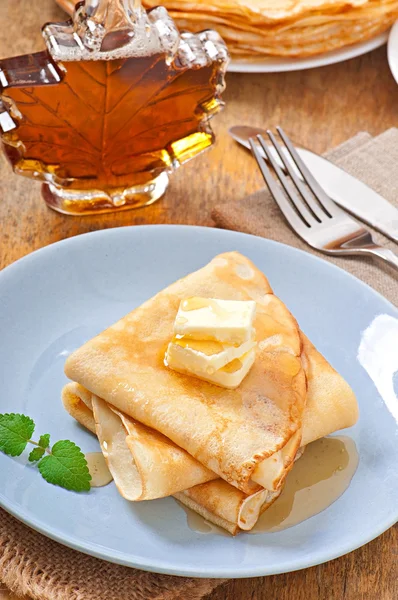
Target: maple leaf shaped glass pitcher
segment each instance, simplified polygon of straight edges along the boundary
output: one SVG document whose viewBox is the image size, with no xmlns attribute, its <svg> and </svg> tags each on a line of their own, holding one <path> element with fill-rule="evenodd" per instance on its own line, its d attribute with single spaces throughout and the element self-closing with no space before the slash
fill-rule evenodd
<svg viewBox="0 0 398 600">
<path fill-rule="evenodd" d="M 147 205 L 161 197 L 168 185 L 168 173 L 212 144 L 214 139 L 208 120 L 223 107 L 219 96 L 224 88 L 224 75 L 228 61 L 228 52 L 219 35 L 213 30 L 195 34 L 180 33 L 164 7 L 158 7 L 147 13 L 136 0 L 87 0 L 76 5 L 73 19 L 64 23 L 48 24 L 42 28 L 47 49 L 41 52 L 0 61 L 0 128 L 4 150 L 16 173 L 43 181 L 42 193 L 47 205 L 61 212 L 72 214 L 98 213 Z"/>
</svg>

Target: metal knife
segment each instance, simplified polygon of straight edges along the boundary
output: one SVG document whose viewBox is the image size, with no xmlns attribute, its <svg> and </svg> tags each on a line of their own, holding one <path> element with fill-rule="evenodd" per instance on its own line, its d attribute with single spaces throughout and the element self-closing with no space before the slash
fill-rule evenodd
<svg viewBox="0 0 398 600">
<path fill-rule="evenodd" d="M 393 206 L 385 199 L 365 184 L 324 158 L 308 150 L 301 148 L 296 148 L 300 155 L 319 183 L 330 197 L 339 205 L 362 221 L 370 225 L 398 243 L 398 209 Z M 267 139 L 266 130 L 245 126 L 235 126 L 229 129 L 229 134 L 238 142 L 250 150 L 249 138 L 261 134 Z M 278 163 L 283 166 L 279 158 Z"/>
</svg>

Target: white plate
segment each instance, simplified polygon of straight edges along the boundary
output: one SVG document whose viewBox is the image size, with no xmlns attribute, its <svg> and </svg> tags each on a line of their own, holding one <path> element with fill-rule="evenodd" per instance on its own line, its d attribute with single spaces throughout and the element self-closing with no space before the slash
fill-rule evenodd
<svg viewBox="0 0 398 600">
<path fill-rule="evenodd" d="M 256 237 L 217 229 L 179 226 L 144 226 L 104 230 L 74 237 L 44 248 L 20 260 L 0 273 L 0 412 L 22 412 L 35 418 L 38 433 L 50 432 L 53 440 L 72 439 L 86 452 L 100 450 L 96 438 L 77 424 L 63 409 L 59 393 L 66 382 L 62 367 L 69 353 L 170 283 L 205 264 L 220 252 L 238 250 L 253 260 L 267 275 L 275 291 L 287 304 L 308 336 L 353 387 L 360 404 L 360 421 L 346 432 L 355 442 L 360 458 L 358 468 L 349 487 L 341 497 L 323 512 L 291 528 L 276 532 L 237 536 L 203 535 L 187 527 L 186 514 L 172 498 L 130 504 L 121 497 L 113 484 L 80 495 L 46 483 L 27 461 L 26 453 L 15 459 L 0 453 L 0 505 L 29 526 L 62 543 L 94 556 L 141 569 L 178 575 L 231 578 L 267 575 L 305 568 L 340 556 L 371 540 L 392 525 L 398 518 L 397 435 L 398 404 L 394 384 L 394 369 L 398 369 L 396 352 L 391 352 L 382 340 L 372 339 L 385 323 L 394 340 L 393 326 L 398 327 L 398 310 L 363 283 L 329 263 L 287 246 Z M 361 363 L 371 372 L 371 379 Z"/>
<path fill-rule="evenodd" d="M 328 65 L 348 60 L 367 53 L 385 44 L 388 38 L 388 33 L 383 33 L 373 39 L 340 49 L 315 56 L 301 59 L 287 58 L 273 58 L 238 60 L 233 60 L 230 65 L 229 72 L 246 73 L 264 73 L 294 71 L 314 68 Z"/>
<path fill-rule="evenodd" d="M 398 84 L 398 20 L 391 30 L 388 41 L 388 60 L 391 71 L 394 78 Z"/>
</svg>

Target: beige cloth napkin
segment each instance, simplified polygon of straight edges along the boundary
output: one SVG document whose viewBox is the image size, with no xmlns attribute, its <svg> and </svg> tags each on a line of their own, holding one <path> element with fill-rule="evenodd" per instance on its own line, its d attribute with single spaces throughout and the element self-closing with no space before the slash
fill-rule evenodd
<svg viewBox="0 0 398 600">
<path fill-rule="evenodd" d="M 398 272 L 380 262 L 369 258 L 355 257 L 333 258 L 313 250 L 307 245 L 290 229 L 278 207 L 267 190 L 264 189 L 248 197 L 235 202 L 217 205 L 212 212 L 213 219 L 219 227 L 241 231 L 281 242 L 315 254 L 339 266 L 367 283 L 393 303 L 398 305 Z M 398 129 L 393 128 L 373 138 L 367 133 L 360 133 L 350 140 L 326 154 L 330 160 L 371 187 L 398 208 Z M 398 244 L 388 239 L 381 234 L 374 232 L 376 241 L 398 254 Z M 257 168 L 253 159 L 253 169 Z"/>
<path fill-rule="evenodd" d="M 201 600 L 224 580 L 198 579 L 175 577 L 150 573 L 116 565 L 90 557 L 65 547 L 49 539 L 27 527 L 0 509 L 0 588 L 2 583 L 15 593 L 22 596 L 24 594 L 35 600 Z M 132 537 L 132 548 L 134 548 L 134 537 Z"/>
</svg>

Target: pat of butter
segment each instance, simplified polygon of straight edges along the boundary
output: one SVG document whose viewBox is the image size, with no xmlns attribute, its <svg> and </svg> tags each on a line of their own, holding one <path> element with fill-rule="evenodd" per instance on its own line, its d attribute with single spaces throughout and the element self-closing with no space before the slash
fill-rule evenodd
<svg viewBox="0 0 398 600">
<path fill-rule="evenodd" d="M 210 340 L 239 345 L 251 340 L 253 336 L 253 323 L 257 304 L 253 301 L 235 301 L 193 297 L 182 301 L 180 305 L 174 326 L 174 331 L 177 337 L 181 337 L 205 341 Z"/>
<path fill-rule="evenodd" d="M 237 388 L 248 373 L 254 363 L 255 357 L 255 350 L 254 348 L 239 358 L 236 358 L 222 368 L 213 372 L 197 370 L 187 367 L 186 362 L 179 360 L 180 356 L 172 355 L 171 361 L 167 365 L 174 370 L 184 374 L 193 375 L 201 379 L 206 381 L 228 389 L 233 389 Z"/>
<path fill-rule="evenodd" d="M 193 373 L 213 374 L 235 360 L 246 354 L 256 346 L 256 342 L 250 340 L 238 346 L 228 344 L 216 341 L 200 340 L 185 338 L 180 339 L 174 338 L 170 343 L 167 349 L 166 356 L 166 364 L 172 368 L 176 365 L 178 367 L 183 368 Z"/>
</svg>

